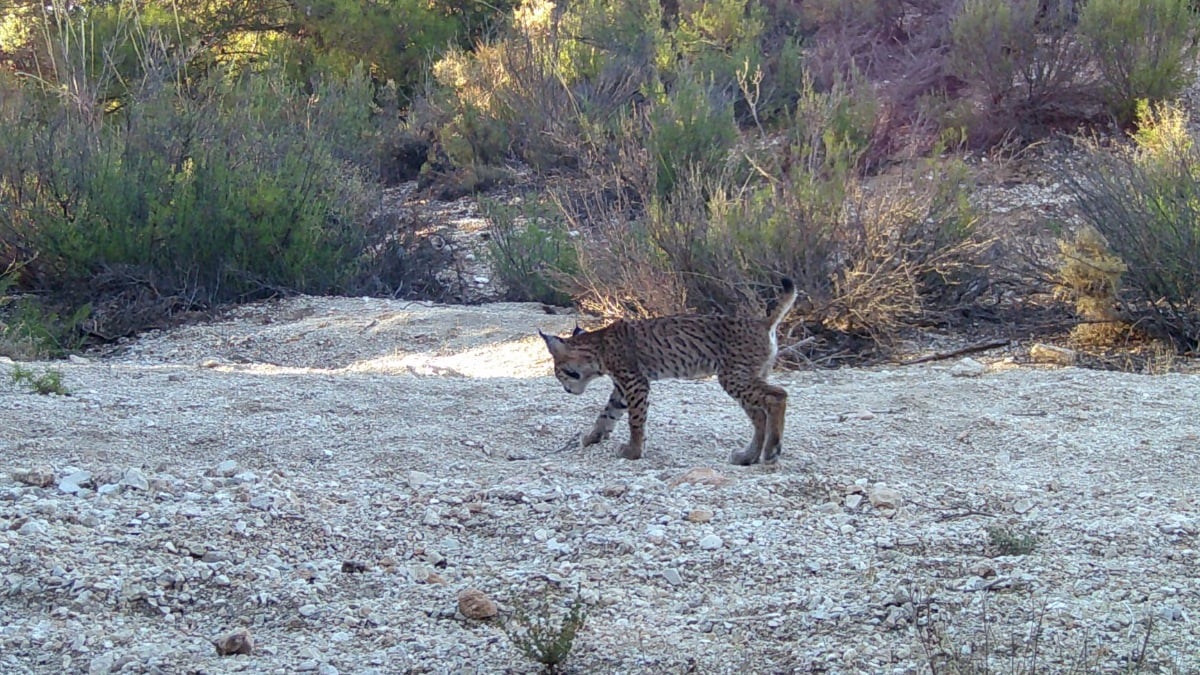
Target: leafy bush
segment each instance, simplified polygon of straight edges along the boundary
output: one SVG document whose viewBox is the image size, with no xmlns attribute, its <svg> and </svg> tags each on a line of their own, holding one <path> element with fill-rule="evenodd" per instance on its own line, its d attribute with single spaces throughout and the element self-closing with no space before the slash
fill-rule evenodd
<svg viewBox="0 0 1200 675">
<path fill-rule="evenodd" d="M 570 304 L 570 296 L 561 291 L 564 279 L 577 272 L 576 249 L 558 213 L 549 206 L 534 201 L 515 206 L 484 201 L 484 212 L 491 222 L 488 252 L 495 271 L 507 289 L 506 299 L 517 301 L 533 301 L 559 305 Z"/>
<path fill-rule="evenodd" d="M 105 106 L 94 80 L 113 76 L 112 68 L 95 77 L 89 65 L 75 72 L 81 85 L 64 100 L 52 83 L 7 83 L 0 111 L 0 198 L 10 217 L 0 225 L 10 258 L 25 262 L 29 282 L 79 306 L 92 302 L 89 332 L 110 339 L 154 324 L 175 312 L 272 294 L 287 289 L 318 293 L 351 289 L 367 271 L 367 252 L 383 233 L 368 233 L 362 225 L 378 202 L 378 189 L 359 165 L 373 161 L 372 88 L 364 75 L 344 81 L 315 80 L 309 95 L 277 71 L 222 75 L 177 84 L 178 62 L 162 57 L 161 40 L 132 28 L 117 39 L 139 41 L 146 74 L 118 107 Z M 104 54 L 112 51 L 95 45 L 78 47 Z"/>
<path fill-rule="evenodd" d="M 1106 102 L 1112 113 L 1123 123 L 1133 120 L 1139 99 L 1165 100 L 1177 95 L 1189 81 L 1188 65 L 1196 53 L 1197 45 L 1191 34 L 1197 25 L 1189 0 L 1089 0 L 1079 13 L 1079 33 L 1086 43 L 1103 78 L 1106 89 Z"/>
<path fill-rule="evenodd" d="M 1056 125 L 1070 124 L 1094 115 L 1095 88 L 1085 79 L 1086 54 L 1070 28 L 1070 16 L 1065 12 L 1048 11 L 1045 0 L 967 0 L 951 21 L 950 70 L 981 96 L 984 102 L 969 123 L 968 132 L 972 143 L 989 145 L 1012 133 L 1027 140 L 1041 136 Z"/>
<path fill-rule="evenodd" d="M 1132 147 L 1114 150 L 1087 143 L 1085 158 L 1075 170 L 1064 172 L 1066 186 L 1074 198 L 1084 221 L 1106 239 L 1110 251 L 1125 267 L 1118 307 L 1123 318 L 1148 334 L 1168 341 L 1181 351 L 1193 350 L 1200 346 L 1200 155 L 1183 121 L 1182 113 L 1171 106 L 1142 104 L 1137 115 L 1138 130 Z"/>
</svg>

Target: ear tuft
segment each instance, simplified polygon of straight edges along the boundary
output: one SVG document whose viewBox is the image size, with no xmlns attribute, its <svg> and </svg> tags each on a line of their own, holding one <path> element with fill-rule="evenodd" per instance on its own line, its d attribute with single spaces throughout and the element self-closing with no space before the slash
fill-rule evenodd
<svg viewBox="0 0 1200 675">
<path fill-rule="evenodd" d="M 572 333 L 572 338 L 582 334 L 586 332 L 576 323 Z"/>
</svg>

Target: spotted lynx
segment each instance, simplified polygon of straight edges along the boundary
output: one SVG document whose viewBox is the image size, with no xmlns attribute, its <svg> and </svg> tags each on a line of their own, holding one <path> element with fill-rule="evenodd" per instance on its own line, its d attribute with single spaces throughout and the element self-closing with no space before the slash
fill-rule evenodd
<svg viewBox="0 0 1200 675">
<path fill-rule="evenodd" d="M 622 416 L 629 411 L 630 442 L 621 445 L 619 455 L 630 460 L 642 457 L 650 381 L 671 378 L 698 378 L 716 374 L 722 389 L 739 402 L 754 425 L 754 437 L 745 449 L 733 452 L 730 459 L 733 464 L 775 463 L 780 453 L 787 399 L 786 391 L 765 381 L 778 355 L 776 328 L 795 302 L 796 291 L 791 279 L 782 279 L 783 294 L 774 310 L 766 318 L 684 315 L 633 321 L 619 320 L 602 329 L 588 332 L 577 327 L 571 336 L 565 339 L 540 332 L 553 358 L 556 376 L 568 393 L 582 394 L 590 382 L 601 375 L 611 376 L 614 386 L 606 406 L 583 441 L 585 447 L 607 439 Z"/>
</svg>

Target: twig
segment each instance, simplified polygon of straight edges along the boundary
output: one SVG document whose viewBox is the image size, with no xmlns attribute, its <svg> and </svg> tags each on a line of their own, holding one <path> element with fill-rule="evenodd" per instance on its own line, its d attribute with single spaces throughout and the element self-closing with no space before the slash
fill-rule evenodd
<svg viewBox="0 0 1200 675">
<path fill-rule="evenodd" d="M 905 366 L 953 358 L 963 355 L 973 353 L 1010 345 L 1011 341 L 1007 339 L 1001 340 L 993 340 L 984 342 L 945 352 L 935 353 L 900 363 L 900 365 Z"/>
</svg>

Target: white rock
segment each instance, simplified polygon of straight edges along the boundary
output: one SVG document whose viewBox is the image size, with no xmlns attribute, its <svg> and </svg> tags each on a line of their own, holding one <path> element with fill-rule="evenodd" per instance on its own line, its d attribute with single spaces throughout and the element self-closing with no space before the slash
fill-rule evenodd
<svg viewBox="0 0 1200 675">
<path fill-rule="evenodd" d="M 226 477 L 226 478 L 234 476 L 238 470 L 238 465 L 235 460 L 229 459 L 221 462 L 216 466 L 213 473 L 220 477 Z"/>
<path fill-rule="evenodd" d="M 870 488 L 868 492 L 868 498 L 873 507 L 879 509 L 898 509 L 902 502 L 902 498 L 899 492 L 885 483 L 879 482 Z"/>
<path fill-rule="evenodd" d="M 58 488 L 63 492 L 72 494 L 79 493 L 82 488 L 91 481 L 92 475 L 89 471 L 79 470 L 69 474 L 59 481 Z"/>
<path fill-rule="evenodd" d="M 673 568 L 667 568 L 662 571 L 662 575 L 667 582 L 674 586 L 678 586 L 684 584 L 678 569 L 671 567 Z"/>
<path fill-rule="evenodd" d="M 120 484 L 133 489 L 145 491 L 149 489 L 149 483 L 145 475 L 139 468 L 131 467 L 125 471 L 121 480 Z"/>
<path fill-rule="evenodd" d="M 982 375 L 986 372 L 986 366 L 982 363 L 970 357 L 967 357 L 962 359 L 950 368 L 950 375 L 957 377 L 978 377 Z"/>
<path fill-rule="evenodd" d="M 710 534 L 702 538 L 699 542 L 699 548 L 706 550 L 713 550 L 721 548 L 724 543 L 721 537 L 714 534 Z"/>
<path fill-rule="evenodd" d="M 22 524 L 18 531 L 18 533 L 24 536 L 27 536 L 46 533 L 49 528 L 45 522 L 37 519 L 31 519 Z"/>
</svg>

